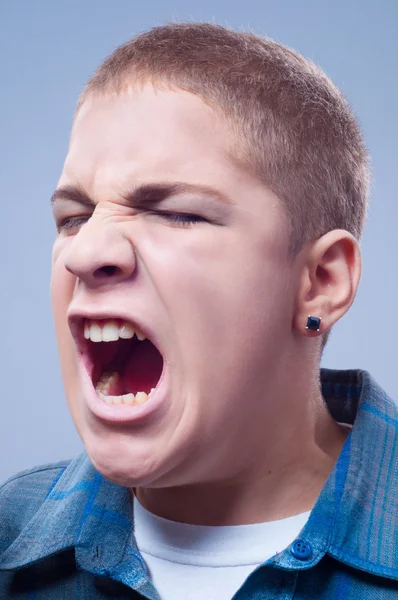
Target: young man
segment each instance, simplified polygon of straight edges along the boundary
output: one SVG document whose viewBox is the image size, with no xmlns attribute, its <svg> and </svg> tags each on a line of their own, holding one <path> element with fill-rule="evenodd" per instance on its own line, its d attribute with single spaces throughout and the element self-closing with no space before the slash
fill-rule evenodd
<svg viewBox="0 0 398 600">
<path fill-rule="evenodd" d="M 79 102 L 63 172 L 52 200 L 57 232 L 53 254 L 52 299 L 66 398 L 87 452 L 72 461 L 48 465 L 17 475 L 3 486 L 0 497 L 0 598 L 69 598 L 266 599 L 398 598 L 396 539 L 397 409 L 367 372 L 319 370 L 322 350 L 331 327 L 346 313 L 354 300 L 361 272 L 359 245 L 368 199 L 368 159 L 356 121 L 341 94 L 317 67 L 292 51 L 269 40 L 207 24 L 181 24 L 155 28 L 118 48 L 90 80 Z"/>
</svg>

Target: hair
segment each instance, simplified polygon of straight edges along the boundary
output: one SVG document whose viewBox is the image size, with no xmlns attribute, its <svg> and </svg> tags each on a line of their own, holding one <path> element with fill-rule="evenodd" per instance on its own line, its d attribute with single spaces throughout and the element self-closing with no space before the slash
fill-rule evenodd
<svg viewBox="0 0 398 600">
<path fill-rule="evenodd" d="M 294 258 L 306 243 L 334 229 L 347 229 L 359 242 L 366 217 L 369 191 L 369 157 L 363 142 L 359 126 L 346 99 L 320 68 L 294 51 L 272 40 L 247 32 L 239 32 L 210 23 L 171 23 L 142 33 L 116 49 L 97 70 L 88 82 L 79 101 L 77 111 L 89 96 L 99 94 L 119 94 L 133 87 L 151 83 L 155 86 L 185 90 L 200 97 L 227 120 L 233 134 L 233 157 L 277 194 L 285 209 L 290 227 L 289 255 Z M 329 332 L 323 335 L 322 350 L 326 343 Z"/>
</svg>

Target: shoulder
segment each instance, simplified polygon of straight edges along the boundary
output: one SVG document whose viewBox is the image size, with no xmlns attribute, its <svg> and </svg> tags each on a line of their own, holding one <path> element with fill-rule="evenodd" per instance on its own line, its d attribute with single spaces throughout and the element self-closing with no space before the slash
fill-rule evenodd
<svg viewBox="0 0 398 600">
<path fill-rule="evenodd" d="M 71 460 L 65 460 L 54 463 L 49 463 L 41 465 L 25 470 L 19 472 L 11 477 L 4 483 L 0 487 L 0 497 L 3 501 L 0 505 L 0 512 L 4 507 L 3 502 L 9 498 L 19 498 L 28 495 L 33 500 L 40 500 L 41 496 L 44 499 L 53 486 L 57 478 L 67 467 L 71 462 Z"/>
<path fill-rule="evenodd" d="M 18 535 L 39 509 L 71 461 L 70 459 L 41 465 L 17 473 L 0 486 L 0 552 L 4 551 Z"/>
</svg>

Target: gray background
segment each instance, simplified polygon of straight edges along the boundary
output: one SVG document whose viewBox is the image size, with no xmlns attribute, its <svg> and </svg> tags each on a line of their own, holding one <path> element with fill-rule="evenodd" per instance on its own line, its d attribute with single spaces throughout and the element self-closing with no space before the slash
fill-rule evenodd
<svg viewBox="0 0 398 600">
<path fill-rule="evenodd" d="M 205 20 L 237 28 L 252 28 L 296 49 L 319 64 L 348 97 L 361 123 L 373 160 L 372 203 L 362 247 L 364 264 L 362 280 L 355 305 L 336 327 L 324 355 L 323 365 L 336 368 L 363 368 L 369 370 L 390 395 L 398 399 L 396 339 L 398 335 L 398 324 L 395 311 L 398 286 L 396 263 L 398 254 L 397 231 L 398 210 L 395 196 L 398 148 L 397 92 L 398 58 L 398 0 L 335 0 L 328 2 L 321 0 L 244 1 L 232 4 L 224 0 L 178 0 L 137 2 L 130 0 L 0 0 L 0 94 L 1 284 L 0 311 L 2 316 L 0 452 L 0 481 L 20 470 L 39 464 L 71 457 L 83 449 L 64 401 L 49 299 L 50 256 L 54 232 L 48 200 L 56 185 L 66 151 L 71 120 L 77 97 L 89 75 L 113 49 L 136 33 L 169 20 Z"/>
</svg>

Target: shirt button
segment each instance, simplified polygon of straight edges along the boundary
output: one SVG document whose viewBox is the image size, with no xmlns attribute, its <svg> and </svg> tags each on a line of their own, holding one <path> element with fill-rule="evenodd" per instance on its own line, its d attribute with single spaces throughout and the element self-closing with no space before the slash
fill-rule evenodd
<svg viewBox="0 0 398 600">
<path fill-rule="evenodd" d="M 312 548 L 309 542 L 299 539 L 292 544 L 291 549 L 291 554 L 296 558 L 300 560 L 307 560 L 311 556 L 312 552 Z"/>
</svg>

